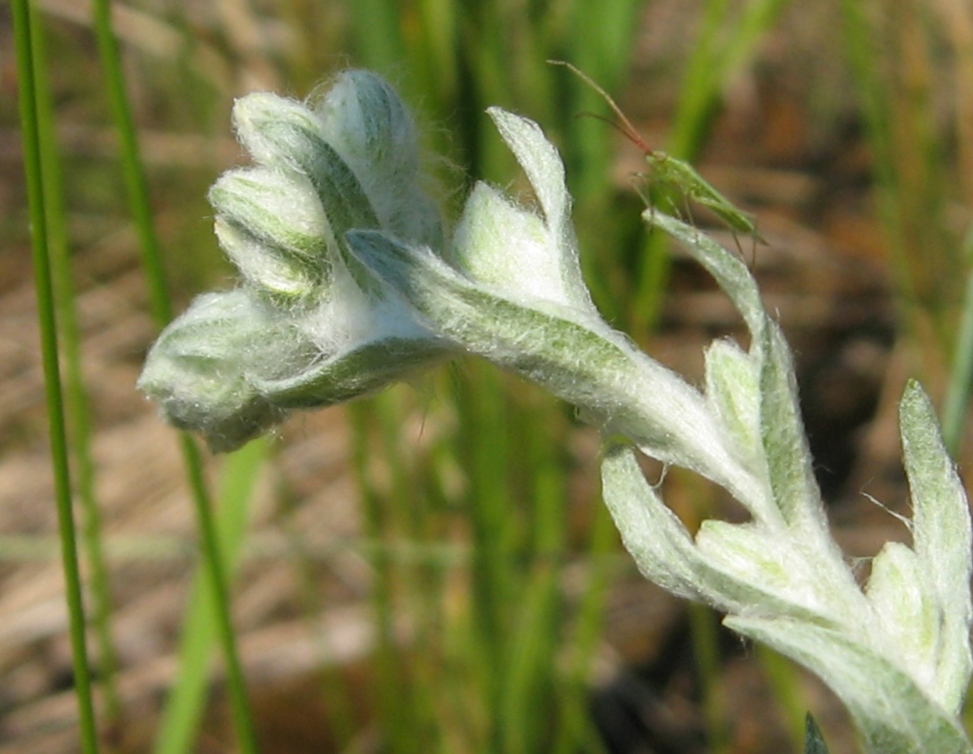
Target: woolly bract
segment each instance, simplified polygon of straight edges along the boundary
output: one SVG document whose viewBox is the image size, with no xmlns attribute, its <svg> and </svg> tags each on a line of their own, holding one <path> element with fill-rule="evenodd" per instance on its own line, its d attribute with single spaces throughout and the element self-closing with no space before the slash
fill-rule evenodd
<svg viewBox="0 0 973 754">
<path fill-rule="evenodd" d="M 177 427 L 201 433 L 213 451 L 233 450 L 281 421 L 291 409 L 331 405 L 379 388 L 442 355 L 444 343 L 418 320 L 413 308 L 362 270 L 346 252 L 345 234 L 352 229 L 378 229 L 409 243 L 441 245 L 442 234 L 437 209 L 422 189 L 415 129 L 409 113 L 393 89 L 379 77 L 363 71 L 342 72 L 324 93 L 305 104 L 269 93 L 250 94 L 234 103 L 233 118 L 238 137 L 257 165 L 228 171 L 213 186 L 208 197 L 216 210 L 216 238 L 241 275 L 240 288 L 202 296 L 165 329 L 149 353 L 137 386 L 160 404 L 163 416 Z"/>
</svg>

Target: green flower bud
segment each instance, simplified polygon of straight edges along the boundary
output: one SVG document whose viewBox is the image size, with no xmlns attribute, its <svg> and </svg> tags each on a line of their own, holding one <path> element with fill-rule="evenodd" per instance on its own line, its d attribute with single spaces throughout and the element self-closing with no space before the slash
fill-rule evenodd
<svg viewBox="0 0 973 754">
<path fill-rule="evenodd" d="M 201 432 L 213 451 L 231 450 L 262 433 L 282 418 L 282 411 L 271 404 L 253 388 L 248 379 L 249 355 L 258 350 L 284 352 L 283 342 L 267 336 L 275 330 L 266 308 L 255 302 L 241 290 L 201 296 L 194 301 L 190 309 L 166 328 L 152 347 L 136 387 L 159 403 L 163 417 L 177 428 Z"/>
<path fill-rule="evenodd" d="M 300 103 L 269 93 L 253 93 L 236 101 L 233 112 L 238 137 L 260 165 L 297 174 L 308 178 L 326 212 L 336 236 L 351 228 L 378 228 L 379 224 L 373 208 L 363 188 L 352 170 L 333 147 L 323 138 L 322 125 L 313 112 Z"/>
<path fill-rule="evenodd" d="M 431 333 L 401 296 L 362 268 L 361 263 L 345 252 L 345 236 L 351 230 L 378 229 L 411 242 L 440 240 L 439 215 L 420 187 L 417 141 L 410 116 L 393 90 L 379 78 L 363 71 L 339 74 L 332 89 L 313 107 L 268 93 L 252 94 L 237 101 L 233 116 L 239 137 L 259 165 L 228 171 L 211 189 L 209 198 L 217 212 L 215 227 L 220 244 L 241 273 L 246 286 L 238 291 L 201 297 L 162 333 L 149 355 L 138 387 L 161 404 L 163 415 L 177 427 L 200 432 L 214 451 L 231 450 L 276 424 L 292 409 L 327 406 L 379 389 L 450 353 L 443 339 Z"/>
<path fill-rule="evenodd" d="M 574 320 L 596 327 L 606 326 L 591 300 L 581 274 L 577 243 L 570 217 L 570 197 L 565 184 L 563 165 L 557 152 L 536 123 L 498 108 L 489 108 L 488 113 L 528 177 L 542 215 L 515 206 L 498 192 L 483 183 L 477 185 L 468 200 L 455 235 L 448 261 L 475 282 L 494 287 L 505 296 L 526 305 L 558 312 Z"/>
<path fill-rule="evenodd" d="M 421 178 L 418 139 L 412 117 L 397 94 L 384 80 L 367 71 L 355 70 L 339 74 L 322 97 L 312 98 L 311 107 L 320 120 L 323 137 L 351 168 L 371 202 L 382 228 L 402 240 L 440 248 L 443 240 L 439 212 L 423 190 Z"/>
<path fill-rule="evenodd" d="M 758 377 L 752 359 L 735 342 L 728 340 L 720 340 L 712 343 L 705 352 L 706 399 L 712 414 L 717 417 L 725 433 L 732 441 L 730 445 L 731 450 L 750 467 L 758 468 L 763 450 L 760 434 L 760 409 Z"/>
<path fill-rule="evenodd" d="M 484 183 L 478 183 L 468 199 L 453 241 L 454 263 L 471 278 L 483 284 L 503 289 L 510 298 L 537 303 L 545 301 L 562 306 L 569 300 L 563 288 L 558 263 L 559 251 L 543 219 L 510 203 L 501 193 Z"/>
<path fill-rule="evenodd" d="M 209 191 L 210 202 L 218 212 L 215 225 L 216 234 L 221 246 L 249 284 L 286 304 L 299 302 L 312 296 L 330 277 L 334 254 L 329 252 L 336 244 L 324 213 L 312 190 L 300 176 L 290 176 L 263 168 L 230 171 L 223 175 Z"/>
</svg>

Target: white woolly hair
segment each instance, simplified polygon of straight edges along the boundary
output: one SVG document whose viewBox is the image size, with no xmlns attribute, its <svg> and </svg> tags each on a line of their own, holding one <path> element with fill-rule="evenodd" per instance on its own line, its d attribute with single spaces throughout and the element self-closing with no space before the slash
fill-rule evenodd
<svg viewBox="0 0 973 754">
<path fill-rule="evenodd" d="M 411 114 L 392 87 L 380 77 L 368 71 L 350 70 L 337 74 L 326 87 L 320 87 L 307 99 L 307 105 L 319 120 L 322 136 L 345 161 L 356 175 L 384 229 L 405 241 L 438 245 L 441 241 L 441 222 L 438 210 L 424 192 L 420 166 L 418 137 Z"/>
</svg>

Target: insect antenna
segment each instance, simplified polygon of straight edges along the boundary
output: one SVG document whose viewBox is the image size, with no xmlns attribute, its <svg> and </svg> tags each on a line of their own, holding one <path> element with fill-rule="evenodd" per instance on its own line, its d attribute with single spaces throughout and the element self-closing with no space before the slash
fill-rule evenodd
<svg viewBox="0 0 973 754">
<path fill-rule="evenodd" d="M 617 122 L 607 118 L 593 114 L 589 115 L 610 124 L 647 154 L 652 152 L 636 128 L 610 95 L 598 84 L 585 73 L 569 62 L 557 60 L 547 60 L 550 64 L 563 66 L 567 68 L 598 94 L 608 105 L 618 119 Z"/>
<path fill-rule="evenodd" d="M 632 141 L 641 149 L 648 149 L 641 138 L 636 139 L 626 124 L 617 121 L 602 115 L 588 111 L 583 111 L 574 115 L 575 119 L 586 117 L 593 118 L 606 124 L 617 131 L 630 141 Z"/>
</svg>

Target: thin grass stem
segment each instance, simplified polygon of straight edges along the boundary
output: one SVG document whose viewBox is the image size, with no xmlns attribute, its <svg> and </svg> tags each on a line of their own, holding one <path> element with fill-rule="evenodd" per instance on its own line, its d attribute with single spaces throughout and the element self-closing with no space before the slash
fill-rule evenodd
<svg viewBox="0 0 973 754">
<path fill-rule="evenodd" d="M 773 697 L 782 713 L 785 726 L 793 745 L 794 750 L 798 750 L 800 743 L 804 737 L 806 716 L 808 708 L 800 688 L 797 668 L 787 659 L 762 644 L 757 644 L 755 648 L 756 656 L 771 687 Z"/>
<path fill-rule="evenodd" d="M 967 283 L 957 337 L 954 346 L 952 362 L 944 405 L 942 412 L 942 424 L 943 438 L 947 449 L 953 458 L 958 458 L 962 439 L 963 427 L 968 410 L 971 387 L 973 383 L 973 267 L 967 274 Z M 969 268 L 969 260 L 973 260 L 973 225 L 966 236 L 961 257 L 966 260 Z"/>
<path fill-rule="evenodd" d="M 83 754 L 97 754 L 98 744 L 85 633 L 85 617 L 72 506 L 72 495 L 63 399 L 60 378 L 57 326 L 49 251 L 38 110 L 38 91 L 34 76 L 35 68 L 31 11 L 27 0 L 12 0 L 19 92 L 19 103 L 26 179 L 32 235 L 32 253 L 50 438 L 51 458 L 69 622 L 75 689 L 79 713 L 79 737 Z"/>
<path fill-rule="evenodd" d="M 719 643 L 716 623 L 718 619 L 711 608 L 705 605 L 693 603 L 688 606 L 689 625 L 696 671 L 702 699 L 701 704 L 708 735 L 708 749 L 717 754 L 728 751 L 729 745 L 726 724 L 726 705 L 724 685 L 720 675 Z"/>
<path fill-rule="evenodd" d="M 321 590 L 315 566 L 319 562 L 330 563 L 337 553 L 309 543 L 304 523 L 300 518 L 301 500 L 284 477 L 275 484 L 280 502 L 279 520 L 285 539 L 280 557 L 291 565 L 300 608 L 308 632 L 318 653 L 318 658 L 314 675 L 324 700 L 324 724 L 332 737 L 335 751 L 349 751 L 357 734 L 358 716 L 355 707 L 355 697 L 353 685 L 345 675 L 343 664 L 334 660 L 339 656 L 338 648 L 328 630 L 322 624 L 320 616 L 326 613 L 328 597 Z M 334 543 L 338 547 L 357 547 L 359 543 L 353 540 L 345 544 Z"/>
<path fill-rule="evenodd" d="M 400 3 L 389 0 L 358 0 L 350 5 L 353 21 L 352 26 L 354 46 L 359 58 L 384 75 L 391 76 L 405 63 L 407 58 L 401 30 L 400 17 L 402 10 Z"/>
<path fill-rule="evenodd" d="M 205 694 L 213 645 L 218 637 L 218 622 L 215 614 L 211 580 L 203 563 L 194 576 L 180 638 L 177 679 L 168 696 L 153 750 L 157 754 L 178 754 L 191 750 L 205 706 Z M 222 471 L 216 525 L 226 570 L 231 573 L 238 563 L 246 536 L 257 476 L 267 455 L 268 445 L 264 439 L 252 442 L 227 458 Z"/>
<path fill-rule="evenodd" d="M 523 557 L 525 564 L 518 579 L 514 576 L 510 589 L 518 606 L 508 617 L 512 627 L 503 684 L 504 689 L 502 714 L 510 751 L 519 752 L 541 751 L 558 734 L 562 711 L 555 690 L 557 685 L 553 676 L 562 603 L 558 576 L 566 547 L 567 518 L 564 514 L 567 496 L 560 456 L 553 441 L 559 418 L 547 400 L 535 407 L 537 412 L 522 410 L 510 415 L 515 435 L 523 438 L 523 465 L 528 474 L 525 496 L 530 502 L 526 515 L 528 528 Z M 536 418 L 538 413 L 544 417 L 542 422 Z M 557 716 L 550 719 L 552 709 Z"/>
<path fill-rule="evenodd" d="M 74 472 L 74 486 L 83 516 L 81 530 L 85 556 L 90 572 L 88 582 L 91 598 L 90 616 L 97 648 L 100 687 L 104 695 L 104 722 L 109 726 L 118 720 L 122 710 L 117 684 L 118 661 L 111 630 L 112 608 L 110 580 L 103 550 L 101 515 L 95 491 L 95 467 L 91 452 L 92 428 L 88 392 L 83 376 L 81 358 L 81 338 L 76 309 L 65 215 L 63 183 L 55 136 L 54 111 L 46 62 L 45 33 L 38 18 L 31 25 L 39 134 L 53 288 L 64 377 L 64 394 L 68 420 L 67 427 Z"/>
<path fill-rule="evenodd" d="M 369 560 L 372 570 L 371 595 L 376 624 L 376 702 L 390 750 L 399 754 L 409 752 L 411 696 L 407 693 L 405 663 L 401 662 L 396 640 L 394 605 L 395 581 L 388 547 L 379 546 Z M 370 427 L 388 420 L 388 407 L 383 408 L 380 403 L 391 398 L 383 394 L 371 401 L 349 405 L 348 412 L 352 427 L 352 467 L 364 513 L 366 535 L 375 541 L 388 545 L 387 522 L 381 493 L 372 482 Z"/>
<path fill-rule="evenodd" d="M 96 0 L 93 7 L 94 23 L 100 58 L 105 71 L 105 83 L 120 143 L 122 166 L 130 209 L 138 237 L 145 277 L 149 290 L 150 309 L 157 326 L 162 327 L 171 319 L 172 312 L 160 247 L 153 223 L 147 183 L 139 153 L 134 120 L 125 90 L 116 38 L 111 25 L 110 4 L 105 0 Z M 206 488 L 201 457 L 193 439 L 183 433 L 180 440 L 187 478 L 194 503 L 203 556 L 210 578 L 219 637 L 224 656 L 232 717 L 238 744 L 243 754 L 255 754 L 258 749 L 229 607 L 228 588 L 209 496 Z"/>
<path fill-rule="evenodd" d="M 945 186 L 957 183 L 951 159 L 946 154 L 939 118 L 936 91 L 945 75 L 931 72 L 943 59 L 939 41 L 932 39 L 928 4 L 907 0 L 879 4 L 857 0 L 842 0 L 847 54 L 861 104 L 870 153 L 876 204 L 885 233 L 898 306 L 909 346 L 918 353 L 927 380 L 941 384 L 947 355 L 952 351 L 953 328 L 951 304 L 962 297 L 958 241 L 947 231 Z"/>
</svg>

